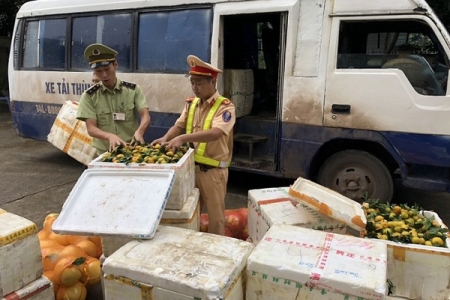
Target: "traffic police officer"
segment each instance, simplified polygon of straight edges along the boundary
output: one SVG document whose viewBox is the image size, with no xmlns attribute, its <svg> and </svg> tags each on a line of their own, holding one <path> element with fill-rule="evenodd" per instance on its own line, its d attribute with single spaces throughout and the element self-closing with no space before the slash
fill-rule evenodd
<svg viewBox="0 0 450 300">
<path fill-rule="evenodd" d="M 88 46 L 85 50 L 84 54 L 95 74 L 101 80 L 84 92 L 81 97 L 77 113 L 77 119 L 85 121 L 88 133 L 93 137 L 93 145 L 97 150 L 98 154 L 108 151 L 110 151 L 121 144 L 123 145 L 134 140 L 144 143 L 144 134 L 150 123 L 150 117 L 146 98 L 140 86 L 135 84 L 119 80 L 116 76 L 116 72 L 118 65 L 116 58 L 118 52 L 105 45 L 96 43 Z M 138 113 L 140 117 L 140 123 L 138 123 Z"/>
<path fill-rule="evenodd" d="M 178 148 L 183 144 L 188 143 L 195 148 L 194 154 L 196 167 L 195 172 L 195 185 L 199 189 L 201 207 L 205 206 L 209 220 L 208 231 L 215 234 L 224 235 L 225 217 L 225 200 L 228 177 L 228 167 L 231 161 L 233 145 L 233 127 L 235 123 L 235 108 L 231 101 L 220 95 L 216 89 L 217 75 L 222 71 L 192 55 L 188 55 L 187 60 L 190 67 L 190 83 L 195 96 L 187 99 L 183 111 L 175 123 L 162 138 L 155 140 L 152 144 L 160 143 L 170 148 Z"/>
</svg>

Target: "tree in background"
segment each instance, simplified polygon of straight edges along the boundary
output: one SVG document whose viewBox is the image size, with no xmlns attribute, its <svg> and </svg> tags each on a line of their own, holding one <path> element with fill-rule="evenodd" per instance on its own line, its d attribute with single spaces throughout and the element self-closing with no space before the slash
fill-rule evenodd
<svg viewBox="0 0 450 300">
<path fill-rule="evenodd" d="M 11 37 L 14 25 L 16 15 L 19 8 L 26 2 L 31 0 L 0 0 L 0 36 L 4 36 Z"/>
</svg>

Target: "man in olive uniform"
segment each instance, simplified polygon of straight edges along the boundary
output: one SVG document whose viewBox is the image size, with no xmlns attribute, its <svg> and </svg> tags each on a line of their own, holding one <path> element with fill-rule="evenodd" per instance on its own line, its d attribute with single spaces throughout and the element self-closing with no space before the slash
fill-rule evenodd
<svg viewBox="0 0 450 300">
<path fill-rule="evenodd" d="M 144 142 L 144 134 L 150 123 L 150 117 L 146 98 L 140 86 L 135 84 L 119 80 L 116 76 L 116 72 L 118 65 L 116 58 L 118 52 L 102 44 L 91 44 L 85 50 L 84 55 L 88 60 L 90 66 L 100 81 L 84 92 L 81 98 L 77 112 L 77 119 L 85 121 L 88 133 L 93 137 L 93 145 L 97 150 L 98 154 L 108 151 L 110 151 L 121 144 L 123 145 L 134 140 Z M 138 113 L 140 117 L 140 123 L 138 123 Z"/>
<path fill-rule="evenodd" d="M 225 200 L 228 177 L 228 167 L 232 158 L 233 138 L 233 127 L 235 123 L 235 108 L 231 101 L 221 96 L 216 89 L 217 75 L 222 71 L 192 55 L 188 55 L 187 60 L 190 67 L 190 81 L 192 89 L 196 97 L 187 98 L 184 109 L 176 122 L 163 137 L 152 142 L 152 144 L 160 143 L 170 148 L 178 148 L 183 144 L 188 143 L 195 148 L 195 185 L 199 189 L 201 206 L 205 206 L 209 220 L 208 231 L 215 234 L 224 235 L 225 217 Z"/>
</svg>

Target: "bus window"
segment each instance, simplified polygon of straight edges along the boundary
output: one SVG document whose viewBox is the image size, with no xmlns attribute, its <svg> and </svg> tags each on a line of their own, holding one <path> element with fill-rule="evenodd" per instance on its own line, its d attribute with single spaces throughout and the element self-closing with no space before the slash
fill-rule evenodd
<svg viewBox="0 0 450 300">
<path fill-rule="evenodd" d="M 142 13 L 139 17 L 137 61 L 137 67 L 138 71 L 154 72 L 177 73 L 188 73 L 188 68 L 186 62 L 186 58 L 189 54 L 193 54 L 207 61 L 210 61 L 210 47 L 212 15 L 211 9 L 194 9 L 192 10 Z"/>
<path fill-rule="evenodd" d="M 31 21 L 27 23 L 26 28 L 24 53 L 23 62 L 23 68 L 29 68 L 56 69 L 65 69 L 65 57 L 66 23 L 66 19 L 50 19 L 52 20 Z"/>
<path fill-rule="evenodd" d="M 376 69 L 397 68 L 403 71 L 413 87 L 421 95 L 445 95 L 448 67 L 447 69 L 446 57 L 432 29 L 424 22 L 413 20 L 384 20 L 382 21 L 345 21 L 341 23 L 340 30 L 338 60 L 338 68 Z"/>
<path fill-rule="evenodd" d="M 72 46 L 71 65 L 72 69 L 87 69 L 86 59 L 84 57 L 84 51 L 87 46 L 93 43 L 102 43 L 118 51 L 117 60 L 119 64 L 119 70 L 124 71 L 130 70 L 130 59 L 131 35 L 132 18 L 131 14 L 112 14 L 108 15 L 104 15 L 84 17 L 78 17 L 73 19 L 72 32 Z"/>
</svg>

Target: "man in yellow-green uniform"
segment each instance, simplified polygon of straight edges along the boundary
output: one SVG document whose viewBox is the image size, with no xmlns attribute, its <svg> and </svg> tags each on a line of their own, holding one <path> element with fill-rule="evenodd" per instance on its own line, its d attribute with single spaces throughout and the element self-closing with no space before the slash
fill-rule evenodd
<svg viewBox="0 0 450 300">
<path fill-rule="evenodd" d="M 201 60 L 197 56 L 189 55 L 187 61 L 190 66 L 190 81 L 192 89 L 196 97 L 187 99 L 182 113 L 175 123 L 162 138 L 155 140 L 151 144 L 160 143 L 170 148 L 177 148 L 187 142 L 195 148 L 195 185 L 200 190 L 200 204 L 206 207 L 209 219 L 208 232 L 224 236 L 225 216 L 225 200 L 228 177 L 228 167 L 232 158 L 233 138 L 233 127 L 235 123 L 235 108 L 231 101 L 221 96 L 216 89 L 217 75 L 222 71 Z"/>
<path fill-rule="evenodd" d="M 85 121 L 88 133 L 93 137 L 93 145 L 97 150 L 98 154 L 109 151 L 120 145 L 124 145 L 132 140 L 144 142 L 144 134 L 150 123 L 150 117 L 146 98 L 141 88 L 136 84 L 119 80 L 116 76 L 116 71 L 118 68 L 118 63 L 115 58 L 118 52 L 102 44 L 91 44 L 85 49 L 84 56 L 88 59 L 90 67 L 94 70 L 94 74 L 101 80 L 83 93 L 77 112 L 77 119 Z M 140 117 L 140 124 L 138 121 L 138 114 Z"/>
</svg>

